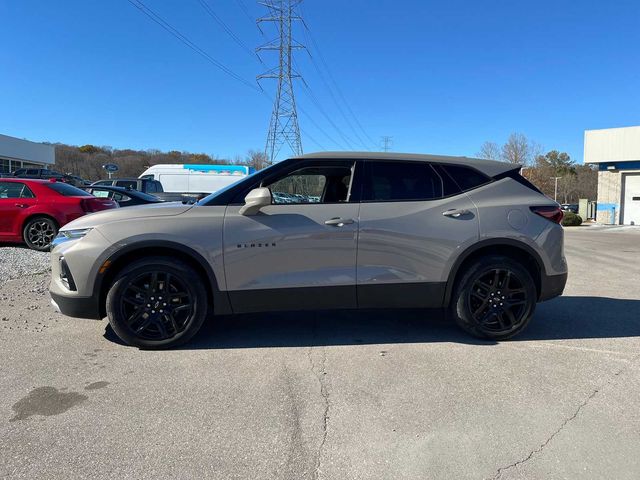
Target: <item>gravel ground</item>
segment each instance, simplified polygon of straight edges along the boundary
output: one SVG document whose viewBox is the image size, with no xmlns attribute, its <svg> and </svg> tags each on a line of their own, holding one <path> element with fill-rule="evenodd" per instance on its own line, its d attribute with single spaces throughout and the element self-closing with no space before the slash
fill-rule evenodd
<svg viewBox="0 0 640 480">
<path fill-rule="evenodd" d="M 50 258 L 49 252 L 39 252 L 22 247 L 18 247 L 4 246 L 0 243 L 0 286 L 8 281 L 30 275 L 48 272 L 50 268 L 49 264 Z"/>
</svg>

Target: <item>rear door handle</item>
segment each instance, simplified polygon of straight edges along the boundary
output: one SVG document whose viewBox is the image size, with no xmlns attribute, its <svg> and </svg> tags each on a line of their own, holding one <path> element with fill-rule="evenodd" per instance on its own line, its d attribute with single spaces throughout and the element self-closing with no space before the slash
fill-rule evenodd
<svg viewBox="0 0 640 480">
<path fill-rule="evenodd" d="M 355 220 L 351 219 L 345 219 L 338 217 L 337 217 L 324 221 L 325 225 L 341 227 L 347 224 L 353 224 Z"/>
<path fill-rule="evenodd" d="M 463 215 L 469 214 L 470 212 L 469 210 L 465 209 L 451 209 L 443 212 L 442 214 L 445 216 L 457 218 Z"/>
</svg>

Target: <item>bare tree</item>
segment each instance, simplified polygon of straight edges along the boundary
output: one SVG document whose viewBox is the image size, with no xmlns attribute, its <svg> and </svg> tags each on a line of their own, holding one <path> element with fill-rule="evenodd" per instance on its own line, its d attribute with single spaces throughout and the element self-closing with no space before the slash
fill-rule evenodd
<svg viewBox="0 0 640 480">
<path fill-rule="evenodd" d="M 260 151 L 251 149 L 247 153 L 244 163 L 249 166 L 255 168 L 256 170 L 260 170 L 267 167 L 271 165 L 268 157 L 264 151 Z"/>
<path fill-rule="evenodd" d="M 526 165 L 530 163 L 532 151 L 531 144 L 525 135 L 520 133 L 512 133 L 502 148 L 502 160 L 512 163 Z"/>
<path fill-rule="evenodd" d="M 479 158 L 493 160 L 501 160 L 501 150 L 498 144 L 490 141 L 485 141 L 481 147 L 479 152 L 476 154 Z"/>
</svg>

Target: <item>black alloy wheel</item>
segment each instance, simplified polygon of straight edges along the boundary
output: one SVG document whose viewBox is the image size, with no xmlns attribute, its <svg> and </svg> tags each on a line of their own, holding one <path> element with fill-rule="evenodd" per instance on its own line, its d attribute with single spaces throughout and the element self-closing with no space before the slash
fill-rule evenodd
<svg viewBox="0 0 640 480">
<path fill-rule="evenodd" d="M 495 268 L 489 270 L 477 278 L 469 292 L 468 302 L 474 320 L 482 330 L 489 333 L 504 334 L 518 328 L 524 320 L 527 302 L 526 297 L 526 290 L 516 273 L 508 269 Z"/>
<path fill-rule="evenodd" d="M 207 314 L 207 296 L 200 277 L 191 267 L 179 261 L 162 257 L 154 257 L 147 259 L 143 259 L 126 268 L 116 279 L 107 296 L 107 312 L 110 324 L 118 336 L 128 344 L 142 348 L 169 348 L 186 342 L 199 330 Z"/>
<path fill-rule="evenodd" d="M 531 273 L 521 262 L 509 257 L 497 255 L 491 255 L 479 259 L 467 267 L 455 287 L 451 302 L 451 313 L 457 324 L 469 333 L 477 337 L 498 340 L 508 339 L 520 333 L 528 324 L 535 310 L 537 299 L 537 289 Z"/>
</svg>

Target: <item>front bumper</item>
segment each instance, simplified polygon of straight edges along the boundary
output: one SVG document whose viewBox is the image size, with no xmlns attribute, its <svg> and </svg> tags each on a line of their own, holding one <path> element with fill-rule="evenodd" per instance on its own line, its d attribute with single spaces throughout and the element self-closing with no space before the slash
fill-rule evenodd
<svg viewBox="0 0 640 480">
<path fill-rule="evenodd" d="M 97 297 L 69 297 L 50 292 L 51 298 L 52 296 L 51 304 L 56 311 L 70 317 L 101 320 L 102 318 L 100 312 L 100 307 Z"/>
<path fill-rule="evenodd" d="M 543 275 L 541 279 L 541 289 L 539 297 L 539 301 L 543 301 L 551 299 L 561 295 L 563 293 L 568 277 L 568 273 L 565 273 L 557 275 Z"/>
</svg>

